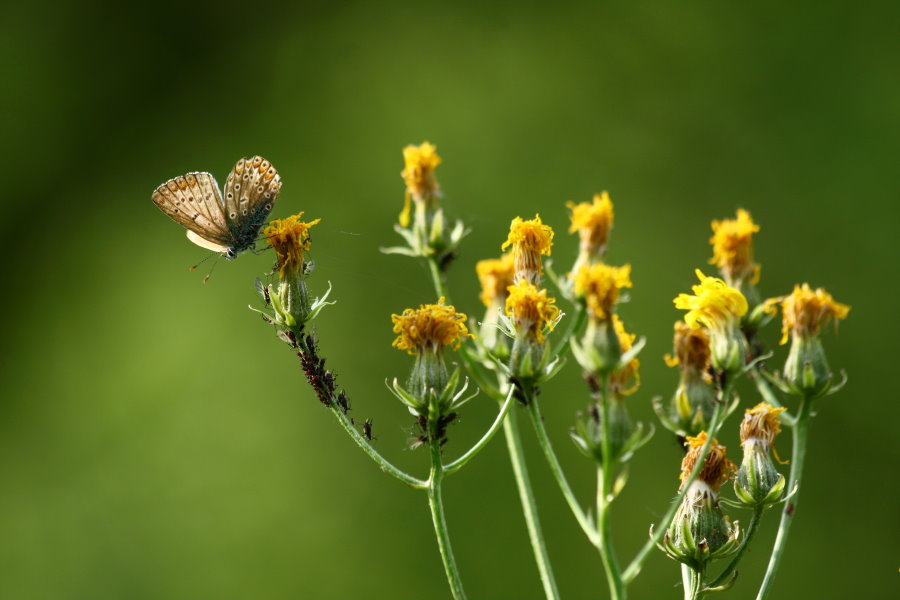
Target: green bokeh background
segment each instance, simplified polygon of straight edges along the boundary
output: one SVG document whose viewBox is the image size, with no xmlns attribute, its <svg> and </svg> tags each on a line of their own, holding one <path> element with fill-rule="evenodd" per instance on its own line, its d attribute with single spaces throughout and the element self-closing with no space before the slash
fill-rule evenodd
<svg viewBox="0 0 900 600">
<path fill-rule="evenodd" d="M 211 170 L 221 181 L 237 157 L 259 152 L 274 162 L 285 182 L 276 217 L 303 210 L 323 223 L 314 230 L 315 292 L 332 282 L 337 303 L 317 321 L 324 353 L 353 398 L 353 416 L 374 418 L 377 447 L 400 466 L 423 474 L 427 456 L 403 449 L 411 417 L 382 387 L 384 377 L 404 375 L 411 361 L 390 346 L 390 313 L 434 298 L 422 264 L 376 251 L 398 239 L 391 229 L 402 203 L 401 147 L 428 139 L 439 147 L 446 209 L 473 227 L 449 279 L 459 309 L 480 314 L 473 264 L 497 253 L 511 217 L 538 213 L 558 231 L 553 258 L 564 267 L 575 255 L 563 203 L 609 189 L 617 210 L 609 262 L 633 264 L 633 300 L 620 309 L 630 328 L 649 339 L 642 356 L 643 387 L 629 402 L 635 417 L 651 421 L 650 397 L 671 394 L 677 374 L 662 364 L 677 314 L 670 301 L 708 260 L 709 221 L 746 207 L 763 228 L 756 241 L 764 295 L 780 295 L 801 280 L 825 287 L 853 309 L 837 336 L 826 333 L 830 362 L 852 374 L 846 390 L 822 402 L 813 427 L 805 487 L 773 598 L 897 598 L 898 521 L 896 371 L 899 86 L 898 3 L 652 3 L 351 3 L 186 5 L 164 1 L 132 6 L 103 2 L 8 5 L 1 23 L 4 301 L 0 417 L 0 599 L 411 599 L 448 597 L 424 496 L 380 473 L 343 433 L 305 385 L 297 360 L 245 306 L 255 301 L 252 280 L 272 266 L 270 254 L 219 265 L 209 285 L 186 268 L 204 256 L 148 199 L 160 181 L 190 170 Z M 501 438 L 445 486 L 453 546 L 470 598 L 542 598 Z M 563 599 L 602 598 L 607 594 L 598 558 L 579 533 L 526 428 L 527 454 Z M 629 484 L 614 510 L 615 537 L 623 560 L 633 554 L 675 490 L 680 450 L 664 431 L 635 457 Z M 567 430 L 587 396 L 572 365 L 543 392 L 546 422 L 574 486 L 587 503 L 593 490 L 593 470 L 567 439 Z M 679 568 L 656 554 L 631 589 L 633 598 L 679 598 Z M 777 518 L 769 516 L 747 558 L 731 598 L 752 598 L 765 565 Z M 485 399 L 473 401 L 452 429 L 447 454 L 455 456 L 481 435 L 496 408 Z M 722 441 L 737 455 L 736 418 Z"/>
</svg>

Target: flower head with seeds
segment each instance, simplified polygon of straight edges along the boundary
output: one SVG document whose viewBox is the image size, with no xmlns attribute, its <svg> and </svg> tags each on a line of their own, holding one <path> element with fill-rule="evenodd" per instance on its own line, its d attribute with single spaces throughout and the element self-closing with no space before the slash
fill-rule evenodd
<svg viewBox="0 0 900 600">
<path fill-rule="evenodd" d="M 441 159 L 436 152 L 436 146 L 426 141 L 419 145 L 408 145 L 403 150 L 403 154 L 405 166 L 401 174 L 406 186 L 406 195 L 403 210 L 400 215 L 399 222 L 402 227 L 407 227 L 410 221 L 411 201 L 430 205 L 439 197 L 440 191 L 439 185 L 434 175 L 435 168 L 441 164 Z"/>
<path fill-rule="evenodd" d="M 621 288 L 632 288 L 632 283 L 630 278 L 631 268 L 629 264 L 619 267 L 615 267 L 600 263 L 600 264 L 582 266 L 575 275 L 574 288 L 576 295 L 585 297 L 591 318 L 596 321 L 601 321 L 611 319 Z"/>
<path fill-rule="evenodd" d="M 614 218 L 613 205 L 607 192 L 603 191 L 602 193 L 594 195 L 592 202 L 583 202 L 576 204 L 568 201 L 567 206 L 571 211 L 569 233 L 578 233 L 580 241 L 579 263 L 583 264 L 592 260 L 602 257 L 605 252 Z"/>
<path fill-rule="evenodd" d="M 284 219 L 276 219 L 270 222 L 268 226 L 262 232 L 270 246 L 275 250 L 279 274 L 282 279 L 288 276 L 297 276 L 303 269 L 304 252 L 310 248 L 309 229 L 319 223 L 320 219 L 310 222 L 301 222 L 302 212 Z"/>
<path fill-rule="evenodd" d="M 514 284 L 515 264 L 512 253 L 506 253 L 498 259 L 487 259 L 479 261 L 476 265 L 476 271 L 481 287 L 480 298 L 485 306 L 489 307 L 497 303 L 504 303 L 508 293 L 508 287 Z"/>
<path fill-rule="evenodd" d="M 744 418 L 740 425 L 740 437 L 742 445 L 752 439 L 757 440 L 764 444 L 767 448 L 771 448 L 777 435 L 781 432 L 780 414 L 786 410 L 784 407 L 776 408 L 765 402 L 761 402 L 752 408 L 745 411 Z"/>
<path fill-rule="evenodd" d="M 674 326 L 673 355 L 668 354 L 663 358 L 669 367 L 680 366 L 684 369 L 692 369 L 700 373 L 705 373 L 709 362 L 710 356 L 709 336 L 706 330 L 702 328 L 692 328 L 683 321 L 677 321 Z"/>
<path fill-rule="evenodd" d="M 518 335 L 538 344 L 544 344 L 543 328 L 546 326 L 552 330 L 558 320 L 560 312 L 556 305 L 556 298 L 548 297 L 546 289 L 539 289 L 524 279 L 519 281 L 508 288 L 509 294 L 506 300 L 506 313 L 514 321 Z"/>
<path fill-rule="evenodd" d="M 744 281 L 757 282 L 759 278 L 759 266 L 753 262 L 752 236 L 760 230 L 758 225 L 753 222 L 749 212 L 743 209 L 738 209 L 736 219 L 714 220 L 711 225 L 713 232 L 710 242 L 713 248 L 713 256 L 708 263 L 718 266 L 725 279 L 730 284 L 737 287 Z"/>
<path fill-rule="evenodd" d="M 524 220 L 520 217 L 516 217 L 511 224 L 507 240 L 500 249 L 505 250 L 511 246 L 515 264 L 516 280 L 525 279 L 534 285 L 538 285 L 543 271 L 541 259 L 541 255 L 550 256 L 554 233 L 552 228 L 542 222 L 540 216 L 536 215 L 534 219 Z"/>
<path fill-rule="evenodd" d="M 458 312 L 453 306 L 445 305 L 443 296 L 437 304 L 425 304 L 416 309 L 407 308 L 401 315 L 392 314 L 393 330 L 398 336 L 391 345 L 414 355 L 424 352 L 440 353 L 444 346 L 450 346 L 454 349 L 458 348 L 466 337 L 473 337 L 469 332 L 466 325 L 466 315 Z"/>
<path fill-rule="evenodd" d="M 717 440 L 713 440 L 710 446 L 709 451 L 698 475 L 697 480 L 704 482 L 716 493 L 722 484 L 733 476 L 736 470 L 736 465 L 726 457 L 726 447 L 719 444 Z M 682 461 L 680 478 L 683 482 L 688 479 L 698 460 L 702 449 L 708 438 L 707 432 L 701 431 L 696 437 L 688 436 L 685 443 L 688 450 Z"/>
<path fill-rule="evenodd" d="M 833 319 L 835 323 L 846 318 L 851 307 L 835 301 L 831 295 L 821 287 L 813 291 L 808 284 L 795 285 L 793 292 L 788 296 L 767 300 L 765 304 L 769 312 L 774 312 L 776 304 L 781 304 L 783 316 L 783 323 L 781 344 L 786 343 L 791 332 L 797 337 L 809 337 L 817 335 L 826 324 Z"/>
</svg>

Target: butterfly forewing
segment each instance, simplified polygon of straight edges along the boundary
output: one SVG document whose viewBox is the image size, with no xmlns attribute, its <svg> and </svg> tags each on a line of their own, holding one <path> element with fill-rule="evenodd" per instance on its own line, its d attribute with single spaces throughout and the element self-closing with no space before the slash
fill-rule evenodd
<svg viewBox="0 0 900 600">
<path fill-rule="evenodd" d="M 195 172 L 174 178 L 159 186 L 152 194 L 152 200 L 162 211 L 200 237 L 227 247 L 233 246 L 233 236 L 226 220 L 218 185 L 211 174 L 203 172 Z"/>
</svg>

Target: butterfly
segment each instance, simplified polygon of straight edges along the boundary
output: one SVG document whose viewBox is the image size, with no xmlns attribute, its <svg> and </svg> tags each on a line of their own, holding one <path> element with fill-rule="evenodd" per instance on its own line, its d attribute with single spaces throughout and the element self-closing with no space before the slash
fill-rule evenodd
<svg viewBox="0 0 900 600">
<path fill-rule="evenodd" d="M 186 227 L 188 239 L 199 246 L 223 254 L 228 260 L 233 259 L 241 252 L 255 247 L 259 232 L 272 210 L 282 185 L 279 174 L 269 161 L 259 156 L 239 159 L 226 179 L 223 196 L 214 177 L 208 172 L 193 172 L 168 180 L 153 192 L 151 199 L 161 210 L 176 222 Z"/>
</svg>

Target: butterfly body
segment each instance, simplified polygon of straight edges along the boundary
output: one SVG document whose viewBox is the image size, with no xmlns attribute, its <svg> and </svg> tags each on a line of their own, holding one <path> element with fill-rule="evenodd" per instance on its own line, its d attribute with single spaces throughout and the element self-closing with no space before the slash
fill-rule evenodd
<svg viewBox="0 0 900 600">
<path fill-rule="evenodd" d="M 222 254 L 229 259 L 235 258 L 239 253 L 254 247 L 260 231 L 272 210 L 281 188 L 280 176 L 270 162 L 259 156 L 239 159 L 229 174 L 224 187 L 224 198 L 212 174 L 204 172 L 192 172 L 169 180 L 157 188 L 152 195 L 152 200 L 164 213 L 187 229 L 187 237 L 195 244 Z"/>
</svg>

